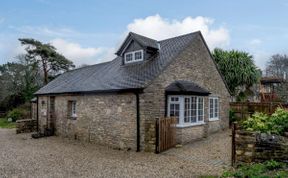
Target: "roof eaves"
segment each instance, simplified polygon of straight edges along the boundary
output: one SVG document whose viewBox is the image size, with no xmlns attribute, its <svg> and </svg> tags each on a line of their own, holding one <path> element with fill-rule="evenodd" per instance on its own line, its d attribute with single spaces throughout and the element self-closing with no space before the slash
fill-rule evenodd
<svg viewBox="0 0 288 178">
<path fill-rule="evenodd" d="M 113 93 L 120 93 L 131 92 L 135 93 L 135 92 L 139 93 L 143 92 L 143 89 L 145 88 L 128 88 L 124 89 L 115 89 L 103 90 L 87 91 L 81 91 L 65 92 L 58 92 L 52 93 L 54 92 L 46 93 L 35 93 L 35 96 L 42 96 L 53 95 L 51 96 L 56 95 L 67 95 L 84 94 L 96 94 Z"/>
</svg>

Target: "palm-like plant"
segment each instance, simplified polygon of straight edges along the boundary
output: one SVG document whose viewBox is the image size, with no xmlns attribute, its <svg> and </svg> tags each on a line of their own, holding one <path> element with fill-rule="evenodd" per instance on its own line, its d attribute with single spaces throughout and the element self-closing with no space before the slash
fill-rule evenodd
<svg viewBox="0 0 288 178">
<path fill-rule="evenodd" d="M 253 56 L 246 52 L 239 51 L 235 50 L 227 51 L 217 48 L 216 47 L 212 53 L 212 54 L 217 64 L 220 71 L 224 77 L 229 88 L 233 96 L 237 96 L 241 91 L 240 87 L 241 88 L 245 88 L 247 92 L 251 86 L 259 81 L 261 74 L 260 70 L 255 65 L 253 60 Z"/>
</svg>

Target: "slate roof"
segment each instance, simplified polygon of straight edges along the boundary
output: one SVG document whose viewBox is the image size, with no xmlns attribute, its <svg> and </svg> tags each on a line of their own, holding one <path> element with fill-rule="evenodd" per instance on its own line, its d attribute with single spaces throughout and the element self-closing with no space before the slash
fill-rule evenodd
<svg viewBox="0 0 288 178">
<path fill-rule="evenodd" d="M 138 34 L 131 32 L 130 33 L 138 42 L 144 46 L 153 48 L 158 49 L 159 47 L 158 48 L 158 44 L 157 40 L 152 39 Z"/>
<path fill-rule="evenodd" d="M 196 36 L 201 35 L 200 31 L 160 41 L 156 41 L 161 45 L 161 50 L 149 59 L 141 62 L 124 65 L 122 63 L 122 57 L 117 57 L 112 61 L 85 67 L 69 71 L 61 75 L 36 92 L 35 95 L 44 94 L 58 94 L 67 93 L 102 92 L 132 89 L 143 89 L 148 85 L 172 62 L 175 57 L 191 43 L 192 43 Z M 142 42 L 146 44 L 153 41 L 149 40 L 133 33 Z"/>
<path fill-rule="evenodd" d="M 176 94 L 192 94 L 203 95 L 205 96 L 210 94 L 210 92 L 206 89 L 202 87 L 195 83 L 188 81 L 178 80 L 180 81 L 176 81 L 169 85 L 165 90 L 167 92 L 171 94 L 173 93 Z"/>
<path fill-rule="evenodd" d="M 158 41 L 141 35 L 131 32 L 130 32 L 126 38 L 123 43 L 120 47 L 116 53 L 117 55 L 121 55 L 121 53 L 124 49 L 129 43 L 132 39 L 137 41 L 142 47 L 147 48 L 149 47 L 157 50 L 159 49 L 158 42 Z"/>
</svg>

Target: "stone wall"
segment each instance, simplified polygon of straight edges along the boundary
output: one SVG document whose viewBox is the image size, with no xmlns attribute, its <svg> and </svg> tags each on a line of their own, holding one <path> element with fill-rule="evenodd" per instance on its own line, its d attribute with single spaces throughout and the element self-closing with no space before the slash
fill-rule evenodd
<svg viewBox="0 0 288 178">
<path fill-rule="evenodd" d="M 37 118 L 37 103 L 31 103 L 31 119 L 32 119 L 36 120 Z"/>
<path fill-rule="evenodd" d="M 204 125 L 197 125 L 199 126 L 194 126 L 182 128 L 177 128 L 176 133 L 176 140 L 177 144 L 184 144 L 188 143 L 192 141 L 198 140 L 205 137 L 205 129 Z"/>
<path fill-rule="evenodd" d="M 229 121 L 228 117 L 229 113 L 229 107 L 230 95 L 213 61 L 200 36 L 196 36 L 197 40 L 195 40 L 188 46 L 186 50 L 182 51 L 176 59 L 165 69 L 163 73 L 158 76 L 144 91 L 144 93 L 140 95 L 141 122 L 144 122 L 146 126 L 148 126 L 155 123 L 155 118 L 160 118 L 165 116 L 166 107 L 165 88 L 170 84 L 176 80 L 184 80 L 194 82 L 212 92 L 211 96 L 215 96 L 219 97 L 220 107 L 220 119 L 217 121 L 209 122 L 208 117 L 208 100 L 206 97 L 204 105 L 205 119 L 206 124 L 201 126 L 182 128 L 178 128 L 177 132 L 182 134 L 177 138 L 185 138 L 182 142 L 187 142 L 195 140 L 195 138 L 199 138 L 207 136 L 207 132 L 212 133 L 229 126 Z M 148 128 L 142 128 L 141 133 L 146 132 L 143 139 L 141 141 L 141 145 L 145 145 L 145 151 L 155 151 L 155 144 L 148 138 L 152 138 Z"/>
<path fill-rule="evenodd" d="M 16 123 L 16 134 L 23 133 L 35 132 L 37 129 L 37 121 L 33 119 L 24 119 L 22 120 L 17 120 Z"/>
<path fill-rule="evenodd" d="M 241 163 L 262 162 L 266 160 L 272 160 L 270 159 L 281 161 L 288 161 L 288 138 L 276 135 L 271 135 L 263 133 L 250 132 L 241 130 L 236 130 L 235 133 L 235 164 L 237 165 Z"/>
<path fill-rule="evenodd" d="M 75 95 L 55 96 L 55 134 L 61 136 L 82 141 L 100 144 L 116 148 L 136 150 L 136 95 L 131 93 L 123 94 L 113 94 L 88 95 Z M 43 97 L 39 97 L 39 106 L 40 114 L 39 121 L 40 129 L 43 131 L 47 125 L 47 117 L 50 123 L 49 115 L 49 97 L 41 96 Z M 77 118 L 70 118 L 68 115 L 68 101 L 76 101 L 76 108 Z M 43 100 L 46 104 L 41 105 Z"/>
</svg>

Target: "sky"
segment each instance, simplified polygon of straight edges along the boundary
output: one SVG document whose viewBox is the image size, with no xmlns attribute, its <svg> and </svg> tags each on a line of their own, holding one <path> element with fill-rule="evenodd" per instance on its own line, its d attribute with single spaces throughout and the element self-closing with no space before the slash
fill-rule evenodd
<svg viewBox="0 0 288 178">
<path fill-rule="evenodd" d="M 50 43 L 57 48 L 58 52 L 74 62 L 78 66 L 85 64 L 94 64 L 111 60 L 115 57 L 114 54 L 129 31 L 135 32 L 157 40 L 168 38 L 200 30 L 208 44 L 210 50 L 219 47 L 228 50 L 235 49 L 249 52 L 254 58 L 256 65 L 263 70 L 271 55 L 278 53 L 283 54 L 288 53 L 288 0 L 244 0 L 238 1 L 216 0 L 179 0 L 175 1 L 163 0 L 98 0 L 19 0 L 0 1 L 0 64 L 15 61 L 15 56 L 25 52 L 17 39 L 22 38 L 33 38 L 46 43 Z"/>
</svg>

